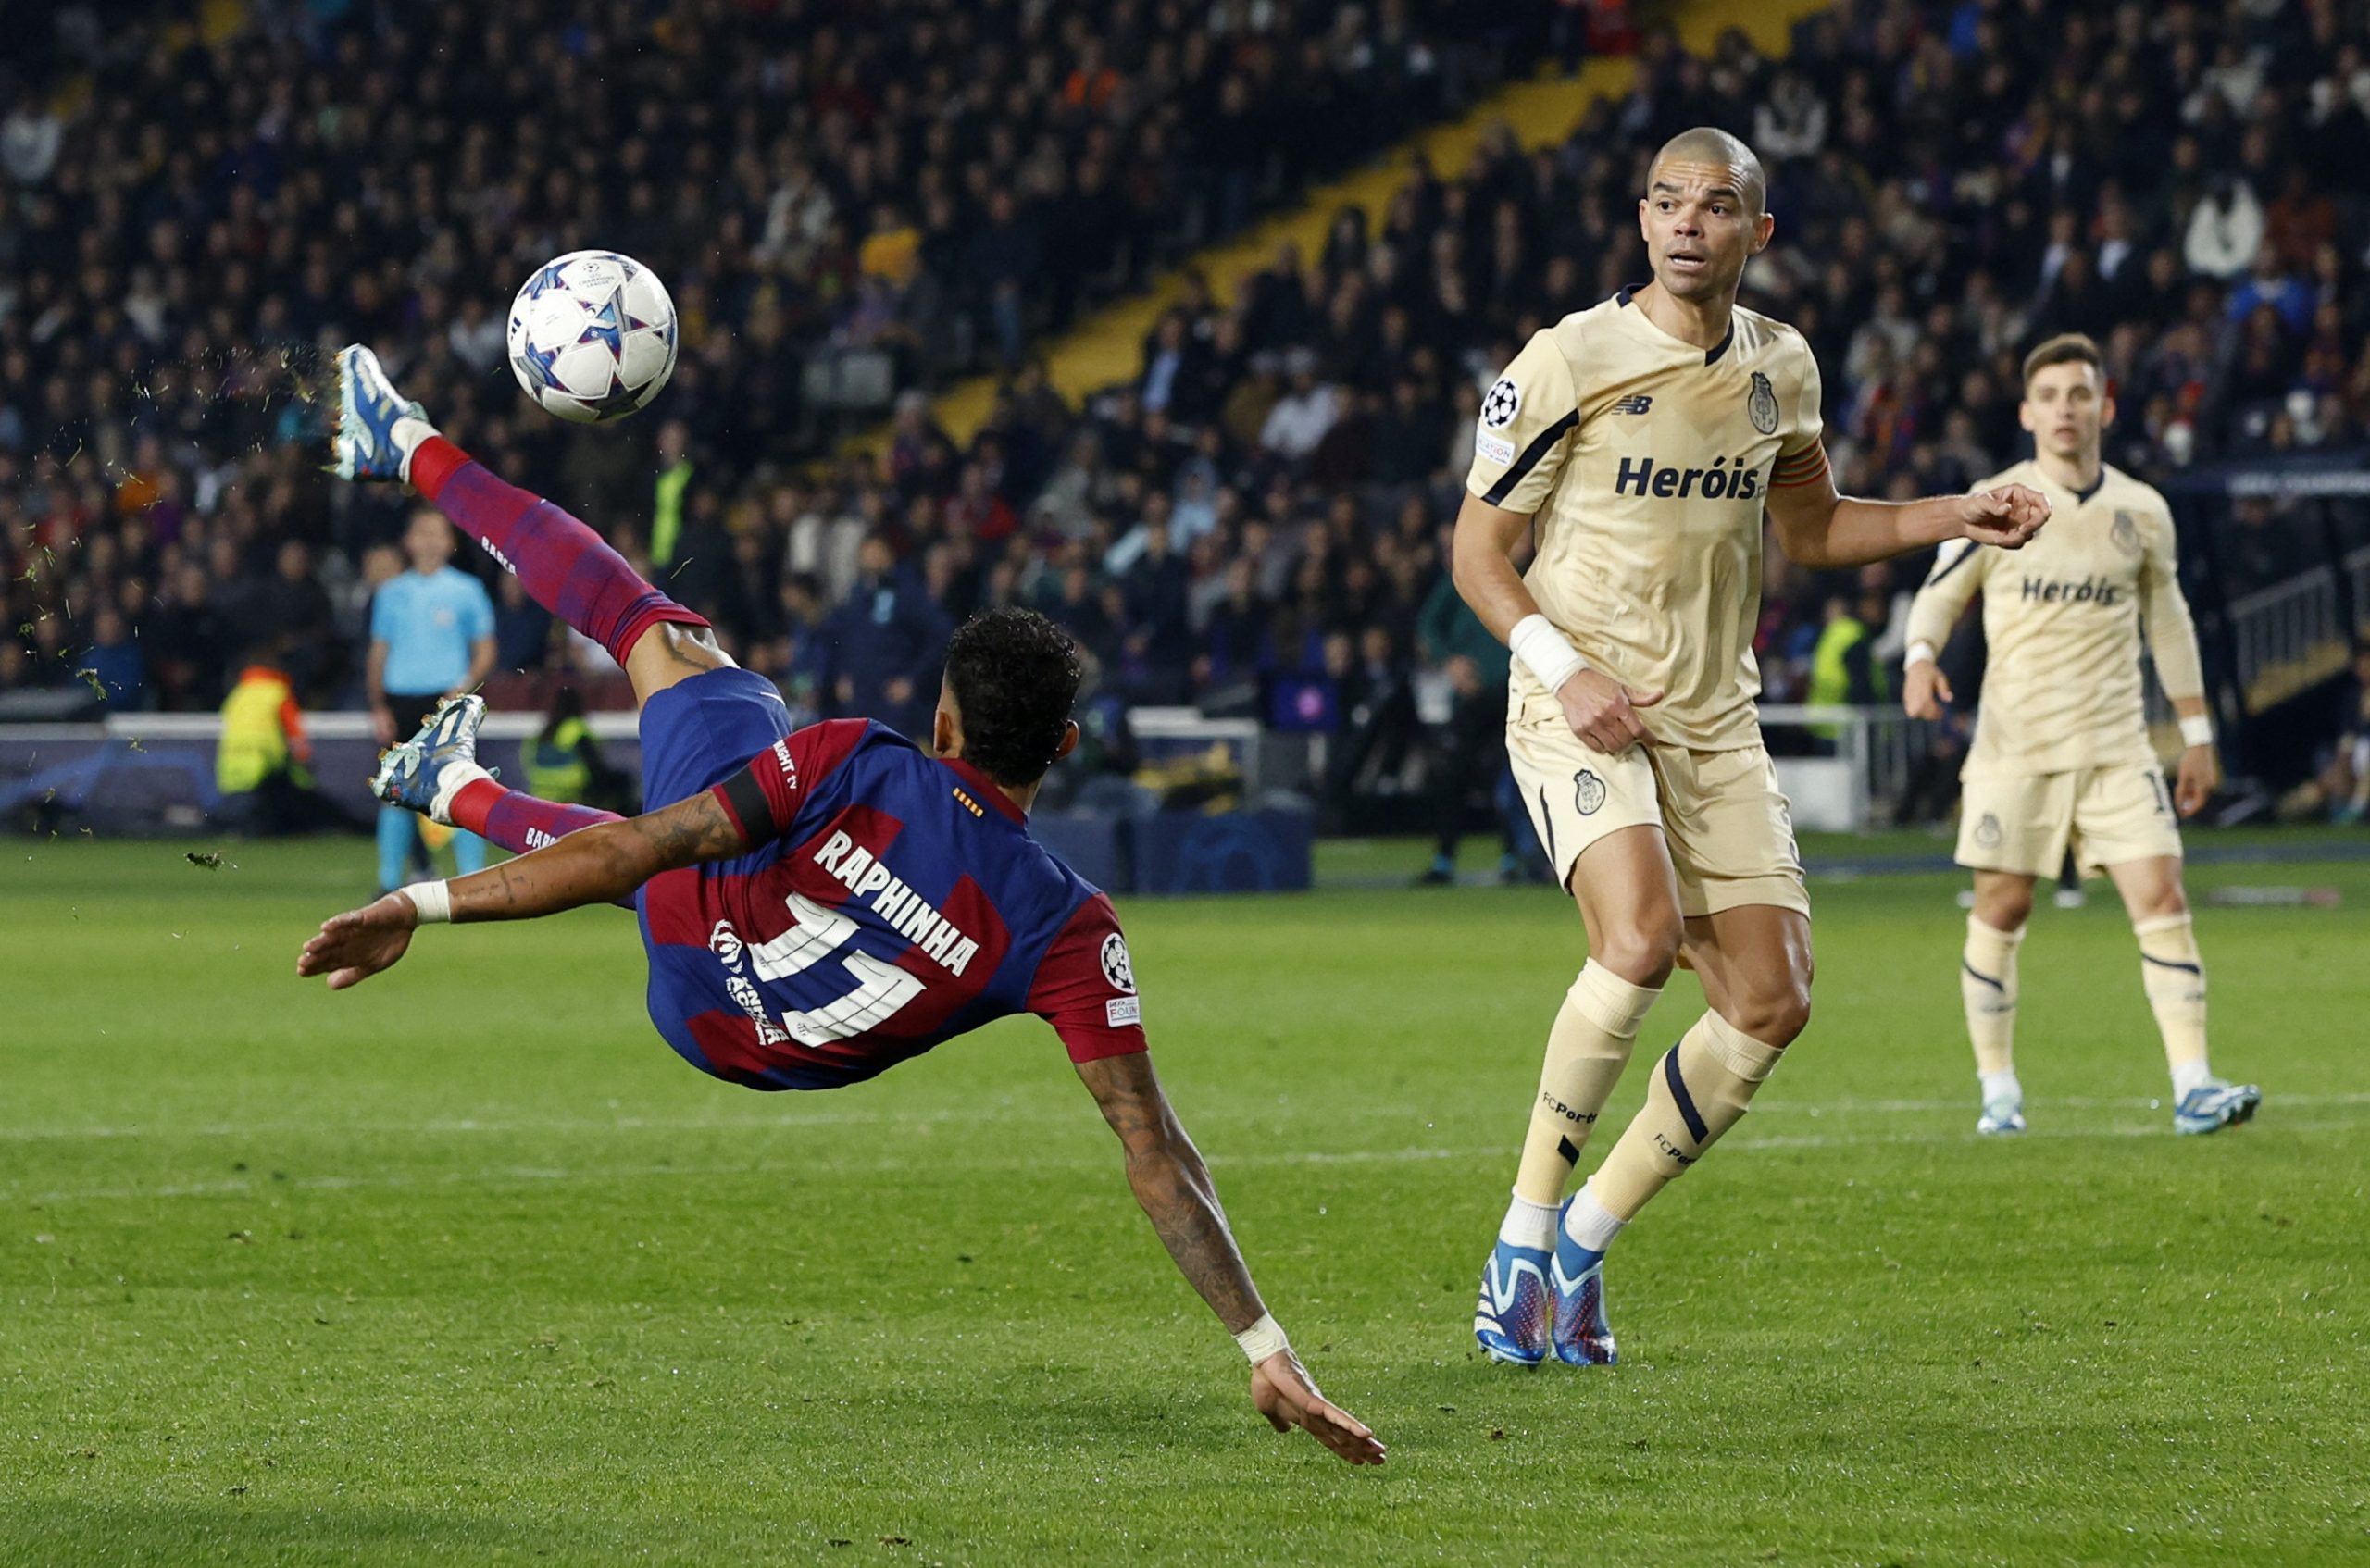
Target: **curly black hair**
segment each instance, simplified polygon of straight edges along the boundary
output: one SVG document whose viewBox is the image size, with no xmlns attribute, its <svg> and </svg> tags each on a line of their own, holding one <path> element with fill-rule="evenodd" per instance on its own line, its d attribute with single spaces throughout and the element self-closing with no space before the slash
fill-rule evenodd
<svg viewBox="0 0 2370 1568">
<path fill-rule="evenodd" d="M 982 609 L 968 618 L 951 639 L 945 666 L 946 680 L 960 713 L 964 735 L 963 757 L 1000 784 L 1019 788 L 1037 782 L 1052 765 L 1066 728 L 1081 678 L 1080 660 L 1069 638 L 1042 615 L 1022 608 Z"/>
</svg>

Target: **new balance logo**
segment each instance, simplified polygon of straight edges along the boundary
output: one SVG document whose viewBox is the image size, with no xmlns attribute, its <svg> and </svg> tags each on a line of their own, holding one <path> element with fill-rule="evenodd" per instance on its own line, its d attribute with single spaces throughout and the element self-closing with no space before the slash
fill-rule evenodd
<svg viewBox="0 0 2370 1568">
<path fill-rule="evenodd" d="M 1653 401 L 1652 396 L 1647 394 L 1632 394 L 1619 399 L 1613 404 L 1611 412 L 1618 415 L 1641 416 L 1649 413 Z"/>
</svg>

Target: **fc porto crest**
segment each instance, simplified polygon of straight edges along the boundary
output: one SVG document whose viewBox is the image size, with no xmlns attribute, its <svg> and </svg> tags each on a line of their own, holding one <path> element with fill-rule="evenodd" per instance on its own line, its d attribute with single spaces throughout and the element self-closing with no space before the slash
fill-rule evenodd
<svg viewBox="0 0 2370 1568">
<path fill-rule="evenodd" d="M 1605 784 L 1592 770 L 1583 769 L 1575 775 L 1575 806 L 1580 815 L 1592 815 L 1604 803 L 1607 792 Z"/>
<path fill-rule="evenodd" d="M 1986 849 L 1998 848 L 2003 840 L 2003 829 L 1996 814 L 1986 812 L 1981 817 L 1975 830 L 1974 839 L 1977 846 Z"/>
<path fill-rule="evenodd" d="M 2142 553 L 2143 547 L 2139 519 L 2138 514 L 2126 510 L 2117 510 L 2110 530 L 2110 539 L 2114 547 L 2126 554 L 2136 556 Z"/>
<path fill-rule="evenodd" d="M 1778 406 L 1771 382 L 1765 374 L 1757 370 L 1751 373 L 1747 409 L 1750 419 L 1755 430 L 1764 435 L 1769 435 L 1777 431 L 1779 417 Z"/>
</svg>

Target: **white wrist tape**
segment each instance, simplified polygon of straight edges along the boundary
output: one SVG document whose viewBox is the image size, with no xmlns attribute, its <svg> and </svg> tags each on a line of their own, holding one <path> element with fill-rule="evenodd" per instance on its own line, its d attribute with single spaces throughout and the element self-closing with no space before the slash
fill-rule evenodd
<svg viewBox="0 0 2370 1568">
<path fill-rule="evenodd" d="M 1233 1337 L 1252 1364 L 1255 1366 L 1279 1351 L 1290 1349 L 1286 1335 L 1270 1313 L 1264 1313 L 1252 1326 Z"/>
<path fill-rule="evenodd" d="M 1911 667 L 1922 663 L 1935 662 L 1938 656 L 1936 648 L 1930 642 L 1921 640 L 1909 643 L 1904 659 L 1904 667 Z"/>
<path fill-rule="evenodd" d="M 1533 613 L 1517 621 L 1508 636 L 1510 651 L 1552 695 L 1572 676 L 1589 666 L 1566 638 L 1542 614 Z"/>
<path fill-rule="evenodd" d="M 2192 748 L 2213 745 L 2214 733 L 2210 716 L 2200 715 L 2180 718 L 2179 730 L 2185 745 Z"/>
<path fill-rule="evenodd" d="M 448 884 L 442 879 L 411 883 L 399 890 L 412 902 L 416 909 L 418 925 L 449 923 L 451 919 L 451 901 Z"/>
</svg>

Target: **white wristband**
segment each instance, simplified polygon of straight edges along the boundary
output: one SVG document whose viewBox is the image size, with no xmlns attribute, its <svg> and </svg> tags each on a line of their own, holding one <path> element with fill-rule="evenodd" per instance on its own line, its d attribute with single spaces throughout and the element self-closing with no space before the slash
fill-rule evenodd
<svg viewBox="0 0 2370 1568">
<path fill-rule="evenodd" d="M 1565 637 L 1541 614 L 1536 613 L 1521 617 L 1511 630 L 1508 640 L 1510 651 L 1551 694 L 1554 694 L 1572 675 L 1590 667 Z"/>
<path fill-rule="evenodd" d="M 1904 658 L 1904 667 L 1912 667 L 1921 663 L 1935 662 L 1938 655 L 1934 645 L 1921 639 L 1909 644 Z"/>
<path fill-rule="evenodd" d="M 2180 718 L 2179 730 L 2185 746 L 2194 748 L 2213 745 L 2214 733 L 2211 717 L 2200 715 Z"/>
<path fill-rule="evenodd" d="M 1252 1365 L 1257 1365 L 1279 1351 L 1290 1349 L 1286 1335 L 1270 1313 L 1264 1313 L 1252 1326 L 1233 1337 Z"/>
<path fill-rule="evenodd" d="M 448 884 L 443 880 L 429 880 L 408 885 L 399 890 L 411 901 L 416 908 L 418 925 L 449 923 L 451 919 L 451 901 Z"/>
</svg>

